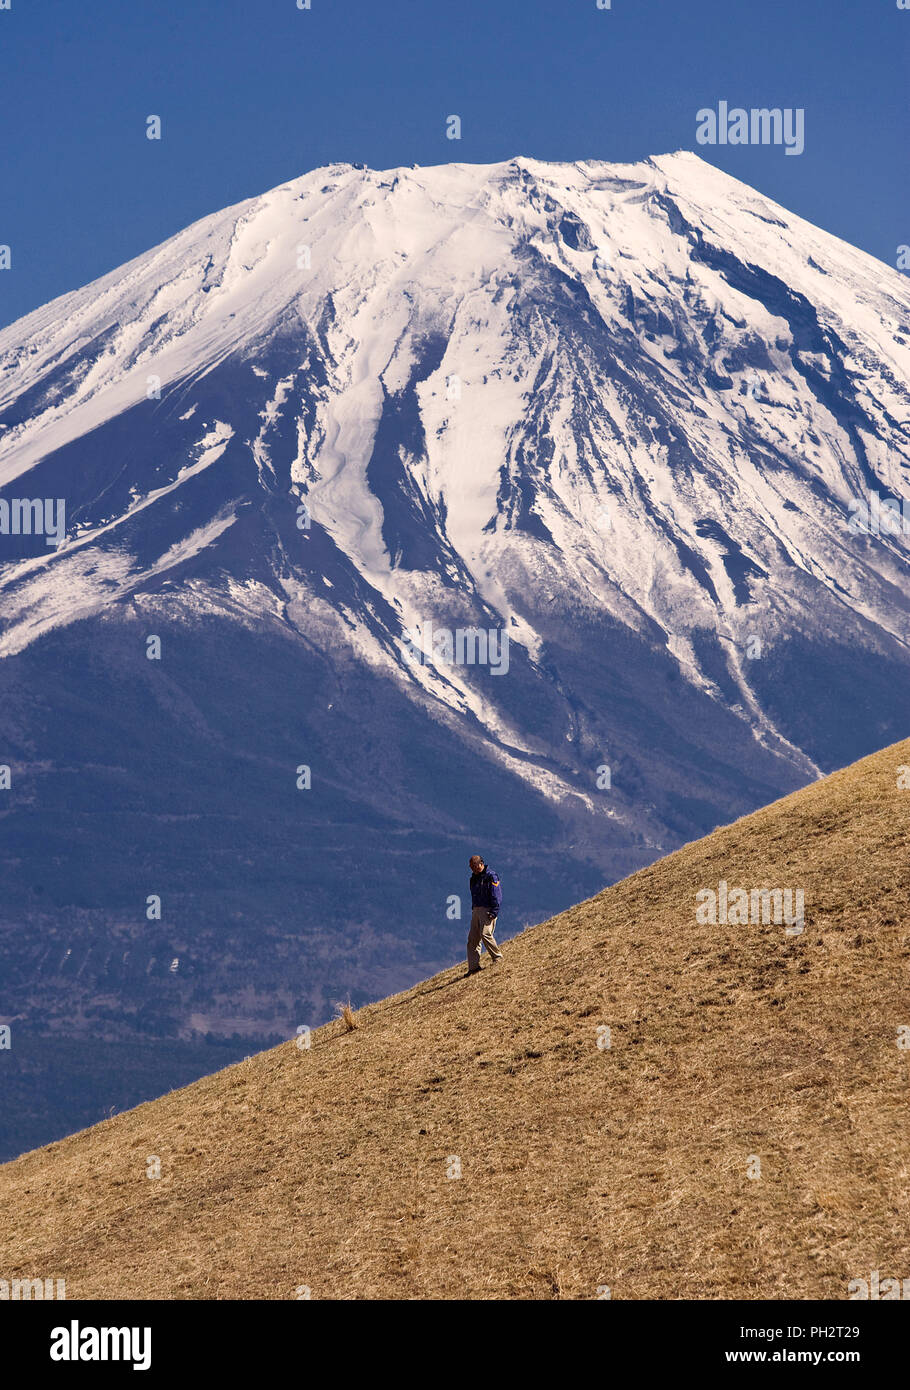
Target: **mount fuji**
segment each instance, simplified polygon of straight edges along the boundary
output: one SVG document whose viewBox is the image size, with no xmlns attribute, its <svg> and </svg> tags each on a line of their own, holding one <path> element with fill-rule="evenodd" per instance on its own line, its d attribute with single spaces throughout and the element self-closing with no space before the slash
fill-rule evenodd
<svg viewBox="0 0 910 1390">
<path fill-rule="evenodd" d="M 684 151 L 626 165 L 533 161 L 386 170 L 334 164 L 207 218 L 85 288 L 63 296 L 0 332 L 0 752 L 9 785 L 1 791 L 0 1018 L 13 1026 L 0 1149 L 8 1155 L 209 1070 L 219 1044 L 237 1055 L 325 1018 L 337 1000 L 385 996 L 457 958 L 464 947 L 467 856 L 478 849 L 503 875 L 505 933 L 544 918 L 691 839 L 907 734 L 910 717 L 908 538 L 899 527 L 856 527 L 857 507 L 903 495 L 910 462 L 910 285 L 901 275 Z M 427 636 L 474 633 L 473 662 Z M 61 542 L 40 530 L 51 502 L 66 519 Z"/>
</svg>

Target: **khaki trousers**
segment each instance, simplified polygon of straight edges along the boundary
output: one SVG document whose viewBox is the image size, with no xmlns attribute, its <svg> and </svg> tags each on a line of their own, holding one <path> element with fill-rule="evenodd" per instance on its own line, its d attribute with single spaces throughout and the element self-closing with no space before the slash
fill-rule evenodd
<svg viewBox="0 0 910 1390">
<path fill-rule="evenodd" d="M 496 920 L 490 910 L 484 907 L 473 907 L 467 946 L 467 961 L 469 973 L 480 969 L 481 945 L 485 946 L 488 953 L 494 960 L 502 960 L 502 954 L 493 936 L 493 928 Z"/>
</svg>

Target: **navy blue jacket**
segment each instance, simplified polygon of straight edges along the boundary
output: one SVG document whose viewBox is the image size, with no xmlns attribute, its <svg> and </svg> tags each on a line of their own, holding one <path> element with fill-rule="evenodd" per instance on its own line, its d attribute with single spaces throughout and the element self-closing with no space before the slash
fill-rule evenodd
<svg viewBox="0 0 910 1390">
<path fill-rule="evenodd" d="M 502 902 L 502 891 L 498 874 L 487 865 L 483 871 L 472 873 L 470 880 L 472 907 L 485 907 L 495 916 L 500 913 Z"/>
</svg>

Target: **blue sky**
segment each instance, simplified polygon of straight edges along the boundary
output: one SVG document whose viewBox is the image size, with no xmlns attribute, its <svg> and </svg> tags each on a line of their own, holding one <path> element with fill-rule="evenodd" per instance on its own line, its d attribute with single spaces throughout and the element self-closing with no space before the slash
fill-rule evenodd
<svg viewBox="0 0 910 1390">
<path fill-rule="evenodd" d="M 599 158 L 623 162 L 688 147 L 810 220 L 895 265 L 897 245 L 910 242 L 910 13 L 890 0 L 616 0 L 600 11 L 591 0 L 312 0 L 309 12 L 288 0 L 13 0 L 0 16 L 0 243 L 12 247 L 12 269 L 0 272 L 0 325 L 110 270 L 202 216 L 335 159 L 379 168 L 408 163 L 491 162 L 521 154 L 547 159 Z M 696 112 L 723 99 L 732 105 L 805 108 L 806 151 L 792 158 L 779 147 L 700 147 L 695 144 Z M 162 141 L 145 139 L 147 115 L 162 117 Z M 446 140 L 445 118 L 462 116 L 462 140 Z"/>
</svg>

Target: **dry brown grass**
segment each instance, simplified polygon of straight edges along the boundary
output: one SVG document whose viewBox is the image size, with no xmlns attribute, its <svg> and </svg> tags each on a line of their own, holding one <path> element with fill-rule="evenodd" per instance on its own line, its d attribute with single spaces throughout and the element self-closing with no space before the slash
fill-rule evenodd
<svg viewBox="0 0 910 1390">
<path fill-rule="evenodd" d="M 291 1298 L 306 1284 L 315 1298 L 590 1299 L 606 1284 L 615 1298 L 845 1298 L 847 1281 L 875 1270 L 909 1276 L 908 1052 L 897 1047 L 898 1028 L 910 1024 L 909 792 L 896 788 L 897 765 L 910 762 L 910 742 L 893 747 L 713 834 L 507 943 L 505 964 L 466 980 L 462 963 L 405 993 L 361 1009 L 355 1032 L 340 1019 L 313 1033 L 309 1051 L 293 1041 L 0 1168 L 0 1276 L 66 1277 L 69 1298 Z M 736 886 L 804 887 L 808 925 L 801 936 L 787 937 L 779 925 L 708 926 L 695 923 L 694 893 L 723 879 Z M 612 1047 L 597 1048 L 597 1026 L 610 1026 Z M 161 1158 L 161 1179 L 145 1176 L 150 1154 Z M 761 1179 L 746 1176 L 752 1155 L 761 1159 Z"/>
<path fill-rule="evenodd" d="M 359 1028 L 360 1024 L 358 1019 L 353 1010 L 349 1001 L 345 1003 L 340 1003 L 336 1006 L 337 1010 L 336 1016 L 340 1018 L 347 1032 L 352 1032 Z"/>
</svg>

